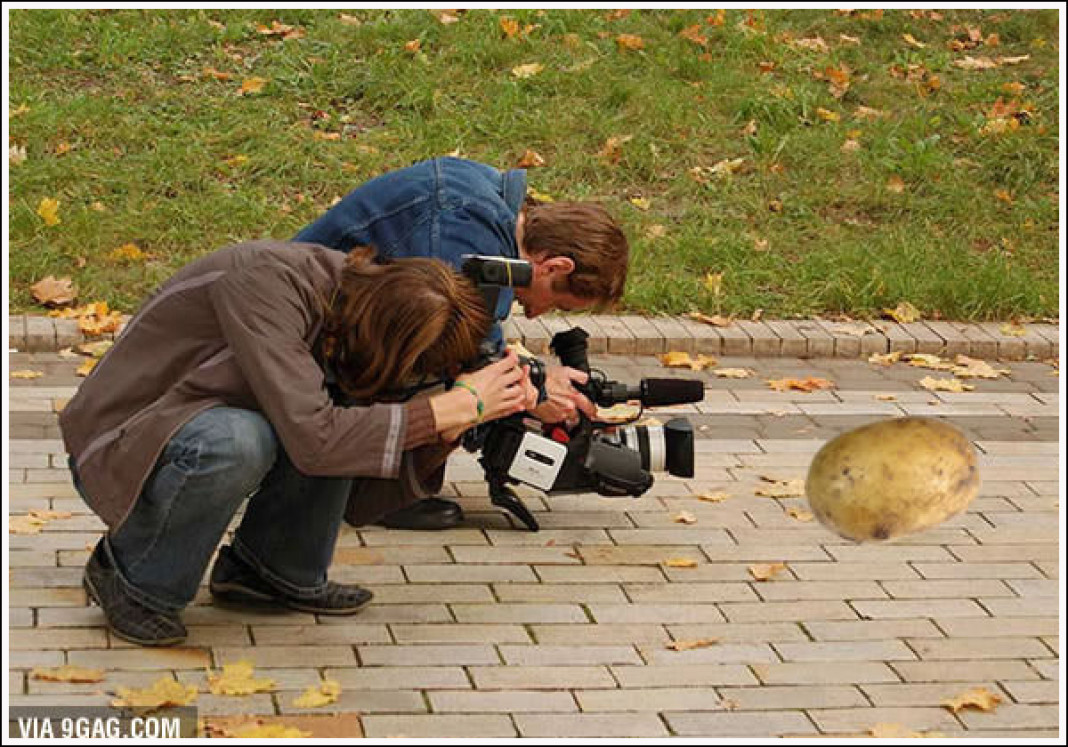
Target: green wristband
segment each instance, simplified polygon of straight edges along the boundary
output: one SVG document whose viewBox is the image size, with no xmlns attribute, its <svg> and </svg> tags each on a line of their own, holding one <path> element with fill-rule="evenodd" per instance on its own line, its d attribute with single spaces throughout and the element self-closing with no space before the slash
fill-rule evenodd
<svg viewBox="0 0 1068 747">
<path fill-rule="evenodd" d="M 477 413 L 476 422 L 481 422 L 484 412 L 484 404 L 477 390 L 471 385 L 461 381 L 455 381 L 454 386 L 462 388 L 471 393 L 476 398 L 476 411 Z"/>
</svg>

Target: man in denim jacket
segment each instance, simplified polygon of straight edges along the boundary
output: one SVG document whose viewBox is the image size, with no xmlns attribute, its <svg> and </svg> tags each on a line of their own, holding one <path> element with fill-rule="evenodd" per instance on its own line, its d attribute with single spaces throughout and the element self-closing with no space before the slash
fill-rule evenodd
<svg viewBox="0 0 1068 747">
<path fill-rule="evenodd" d="M 371 246 L 388 257 L 434 257 L 459 268 L 464 253 L 528 260 L 534 268 L 530 287 L 501 290 L 490 340 L 500 347 L 503 343 L 499 322 L 508 316 L 513 300 L 518 300 L 529 319 L 553 309 L 573 311 L 614 303 L 623 296 L 629 251 L 626 237 L 605 210 L 595 203 L 571 202 L 539 203 L 526 196 L 525 170 L 499 171 L 489 165 L 445 156 L 381 175 L 354 190 L 317 220 L 298 233 L 294 240 L 319 244 L 346 252 L 357 246 Z M 545 422 L 557 422 L 572 416 L 578 408 L 592 415 L 594 407 L 571 383 L 584 381 L 586 375 L 571 368 L 548 366 L 546 380 L 547 400 L 531 413 Z M 394 528 L 435 529 L 457 525 L 463 516 L 458 504 L 434 497 L 388 515 L 379 522 Z M 357 526 L 375 520 L 389 500 L 362 495 L 350 500 L 346 519 Z"/>
</svg>

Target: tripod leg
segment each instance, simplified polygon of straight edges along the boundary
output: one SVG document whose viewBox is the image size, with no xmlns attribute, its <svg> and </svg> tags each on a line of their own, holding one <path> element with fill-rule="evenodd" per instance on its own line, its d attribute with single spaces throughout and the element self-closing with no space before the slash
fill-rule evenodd
<svg viewBox="0 0 1068 747">
<path fill-rule="evenodd" d="M 529 531 L 539 531 L 540 525 L 518 496 L 509 486 L 490 483 L 490 495 L 492 504 L 512 513 Z"/>
</svg>

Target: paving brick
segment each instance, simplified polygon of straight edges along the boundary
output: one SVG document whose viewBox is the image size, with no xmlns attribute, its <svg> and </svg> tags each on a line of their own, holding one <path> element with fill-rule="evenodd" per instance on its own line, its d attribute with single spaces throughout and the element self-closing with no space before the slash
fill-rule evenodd
<svg viewBox="0 0 1068 747">
<path fill-rule="evenodd" d="M 758 601 L 759 599 L 750 586 L 744 583 L 682 583 L 678 584 L 630 584 L 623 587 L 630 601 L 637 604 L 672 604 L 683 603 L 702 604 L 726 601 Z"/>
<path fill-rule="evenodd" d="M 624 604 L 620 605 L 608 604 L 593 604 L 589 606 L 591 616 L 597 623 L 687 623 L 722 622 L 724 618 L 713 604 Z"/>
<path fill-rule="evenodd" d="M 747 543 L 735 546 L 727 545 L 714 545 L 702 546 L 702 552 L 711 562 L 765 562 L 789 562 L 791 566 L 798 561 L 827 561 L 831 559 L 823 548 L 817 545 L 795 544 L 751 544 Z"/>
<path fill-rule="evenodd" d="M 970 710 L 962 711 L 958 716 L 969 730 L 1047 728 L 1057 728 L 1060 724 L 1060 709 L 1058 705 L 1027 705 L 1010 703 L 1001 705 L 994 711 L 987 713 L 976 713 Z M 974 732 L 975 736 L 981 736 L 983 732 Z"/>
<path fill-rule="evenodd" d="M 580 688 L 616 688 L 616 682 L 607 668 L 603 666 L 573 667 L 547 667 L 531 666 L 525 667 L 470 667 L 469 671 L 477 689 L 482 690 L 564 690 Z"/>
<path fill-rule="evenodd" d="M 620 586 L 608 584 L 499 584 L 494 586 L 494 591 L 499 601 L 504 603 L 515 602 L 533 603 L 540 602 L 568 602 L 574 604 L 597 603 L 623 603 L 628 600 Z"/>
<path fill-rule="evenodd" d="M 896 619 L 892 620 L 836 621 L 807 621 L 802 624 L 812 637 L 818 641 L 879 641 L 900 638 L 941 638 L 943 634 L 932 621 L 924 619 Z M 989 618 L 950 618 L 951 621 L 989 620 Z"/>
<path fill-rule="evenodd" d="M 967 562 L 949 563 L 931 563 L 917 562 L 912 565 L 925 579 L 1001 579 L 1024 578 L 1038 578 L 1042 576 L 1034 566 L 1026 562 L 986 563 L 973 561 L 967 558 L 972 553 L 966 553 L 962 548 L 954 547 L 954 553 L 965 555 Z"/>
<path fill-rule="evenodd" d="M 509 666 L 573 666 L 596 665 L 642 664 L 642 660 L 633 646 L 574 646 L 552 645 L 521 646 L 503 645 L 499 647 L 501 655 Z"/>
<path fill-rule="evenodd" d="M 374 593 L 374 604 L 426 604 L 441 603 L 445 604 L 462 602 L 475 603 L 492 602 L 495 598 L 490 586 L 485 584 L 416 584 L 390 584 L 367 587 Z"/>
<path fill-rule="evenodd" d="M 565 713 L 579 710 L 573 696 L 568 692 L 547 692 L 536 690 L 516 690 L 499 692 L 479 691 L 435 691 L 427 694 L 432 708 L 435 713 L 530 713 L 534 712 Z"/>
<path fill-rule="evenodd" d="M 678 321 L 694 339 L 694 352 L 712 355 L 720 355 L 723 351 L 723 338 L 714 326 L 683 318 Z"/>
<path fill-rule="evenodd" d="M 360 663 L 366 667 L 384 666 L 388 667 L 411 666 L 423 667 L 440 666 L 494 665 L 500 663 L 500 657 L 491 645 L 397 645 L 395 646 L 361 646 L 357 648 Z M 325 664 L 324 666 L 337 666 L 338 661 Z"/>
<path fill-rule="evenodd" d="M 513 321 L 521 336 L 524 346 L 535 355 L 546 355 L 549 351 L 548 347 L 551 336 L 543 324 L 537 319 L 528 319 L 524 317 L 514 316 Z"/>
<path fill-rule="evenodd" d="M 804 641 L 809 640 L 800 625 L 794 622 L 747 622 L 745 623 L 713 623 L 668 625 L 668 631 L 674 640 L 694 640 L 706 638 L 714 638 L 722 643 Z"/>
<path fill-rule="evenodd" d="M 368 738 L 441 738 L 444 734 L 451 738 L 469 737 L 474 738 L 509 738 L 517 736 L 517 731 L 508 715 L 448 715 L 434 714 L 395 716 L 372 715 L 361 718 L 365 734 Z"/>
<path fill-rule="evenodd" d="M 880 707 L 930 706 L 958 696 L 963 692 L 975 688 L 983 687 L 993 693 L 1003 694 L 997 684 L 990 681 L 977 680 L 969 683 L 953 682 L 893 684 L 865 684 L 860 686 L 873 705 Z"/>
<path fill-rule="evenodd" d="M 1025 681 L 1023 682 L 1001 682 L 1002 687 L 1009 693 L 1013 700 L 1019 703 L 1060 703 L 1060 686 L 1058 682 L 1052 681 L 1039 681 L 1035 682 Z"/>
<path fill-rule="evenodd" d="M 386 624 L 351 623 L 351 619 L 348 623 L 329 625 L 268 625 L 256 626 L 252 628 L 254 639 L 258 646 L 271 645 L 348 645 L 374 643 L 388 643 L 392 641 Z"/>
<path fill-rule="evenodd" d="M 324 675 L 326 679 L 334 679 L 346 690 L 404 690 L 461 689 L 470 687 L 470 683 L 462 666 L 405 666 L 401 667 L 379 666 L 363 666 L 358 668 L 329 668 Z"/>
<path fill-rule="evenodd" d="M 752 665 L 752 671 L 765 685 L 790 685 L 823 684 L 837 685 L 843 682 L 858 683 L 887 682 L 899 682 L 899 678 L 887 664 L 880 662 L 799 662 L 797 663 L 760 663 Z"/>
<path fill-rule="evenodd" d="M 718 606 L 725 617 L 731 622 L 780 621 L 803 621 L 808 619 L 827 620 L 857 620 L 857 615 L 846 603 L 838 601 L 819 601 L 785 602 L 741 603 L 723 603 Z M 875 602 L 863 603 L 859 602 L 855 604 L 875 604 Z"/>
<path fill-rule="evenodd" d="M 916 341 L 915 352 L 941 354 L 944 350 L 944 341 L 942 337 L 937 334 L 922 322 L 913 322 L 900 325 L 904 332 Z"/>
<path fill-rule="evenodd" d="M 409 581 L 415 583 L 490 583 L 516 581 L 514 582 L 533 582 L 537 580 L 532 569 L 528 566 L 456 564 L 446 565 L 423 565 L 406 567 L 405 572 Z"/>
<path fill-rule="evenodd" d="M 771 645 L 752 643 L 718 643 L 711 646 L 681 651 L 674 651 L 658 645 L 639 645 L 639 651 L 647 664 L 660 665 L 729 664 L 735 663 L 774 662 L 779 659 Z"/>
<path fill-rule="evenodd" d="M 720 695 L 726 700 L 733 702 L 739 711 L 765 710 L 796 710 L 816 708 L 842 708 L 866 706 L 868 703 L 863 694 L 854 686 L 843 685 L 835 686 L 809 686 L 732 687 L 719 689 Z"/>
<path fill-rule="evenodd" d="M 40 667 L 51 667 L 63 665 L 67 662 L 62 651 L 45 651 L 33 650 L 31 651 L 9 651 L 7 661 L 10 669 L 30 669 Z"/>
<path fill-rule="evenodd" d="M 631 315 L 625 315 L 617 317 L 631 333 L 634 338 L 635 352 L 640 355 L 646 355 L 666 352 L 663 338 L 659 330 L 647 318 Z M 609 351 L 612 351 L 611 341 L 609 341 Z"/>
<path fill-rule="evenodd" d="M 701 562 L 704 557 L 699 549 L 695 547 L 666 545 L 662 546 L 630 545 L 621 547 L 607 546 L 585 546 L 577 549 L 587 565 L 608 565 L 612 566 L 627 565 L 638 565 L 657 566 L 670 559 L 685 558 Z"/>
<path fill-rule="evenodd" d="M 998 681 L 1010 679 L 1017 680 L 1038 680 L 1040 675 L 1025 662 L 1013 660 L 978 660 L 964 661 L 955 660 L 947 661 L 892 662 L 893 668 L 905 682 L 960 682 L 993 680 Z"/>
<path fill-rule="evenodd" d="M 86 594 L 80 586 L 76 588 L 53 588 L 31 587 L 19 589 L 9 589 L 7 598 L 9 607 L 31 607 L 42 608 L 65 607 L 84 607 L 87 603 Z"/>
<path fill-rule="evenodd" d="M 624 712 L 647 711 L 661 712 L 703 710 L 714 709 L 720 700 L 714 689 L 694 687 L 696 688 L 666 688 L 607 690 L 579 690 L 574 693 L 583 712 Z"/>
<path fill-rule="evenodd" d="M 762 713 L 729 712 L 721 713 L 670 713 L 665 715 L 665 719 L 674 734 L 680 737 L 757 737 L 764 738 L 791 735 L 806 735 L 815 733 L 816 729 L 806 716 L 800 713 L 789 711 Z"/>
<path fill-rule="evenodd" d="M 835 352 L 834 339 L 829 332 L 816 322 L 811 320 L 796 323 L 795 330 L 807 340 L 807 355 L 811 358 L 833 357 Z"/>
<path fill-rule="evenodd" d="M 535 570 L 542 581 L 548 584 L 571 584 L 643 582 L 661 582 L 665 580 L 664 572 L 658 567 L 597 565 L 595 566 L 567 567 L 563 566 L 536 566 Z"/>
<path fill-rule="evenodd" d="M 455 619 L 446 605 L 438 604 L 399 604 L 377 605 L 373 604 L 361 611 L 359 619 L 365 624 L 416 623 L 444 623 L 451 622 Z M 318 619 L 323 626 L 345 625 L 351 624 L 351 620 L 345 616 L 323 615 Z"/>
<path fill-rule="evenodd" d="M 57 349 L 55 324 L 52 318 L 38 316 L 25 316 L 25 340 L 22 348 L 28 352 L 45 351 L 53 351 Z"/>
<path fill-rule="evenodd" d="M 766 583 L 753 583 L 752 588 L 766 601 L 840 600 L 863 599 L 883 599 L 887 596 L 875 581 L 796 581 L 776 579 Z"/>
<path fill-rule="evenodd" d="M 963 580 L 883 581 L 882 586 L 890 596 L 897 599 L 975 598 L 981 596 L 1013 596 L 1012 591 L 1004 582 L 994 579 L 969 579 Z"/>
<path fill-rule="evenodd" d="M 424 714 L 428 709 L 422 693 L 415 690 L 345 690 L 340 695 L 337 701 L 324 707 L 315 708 L 314 712 L 330 711 L 335 712 L 354 712 L 362 714 L 387 713 Z M 293 702 L 301 695 L 300 691 L 290 693 L 279 693 L 276 697 L 280 711 L 284 714 L 309 713 L 313 709 L 297 707 Z"/>
<path fill-rule="evenodd" d="M 667 737 L 669 734 L 664 724 L 656 714 L 594 714 L 562 714 L 549 716 L 541 715 L 518 714 L 515 718 L 521 736 L 526 737 L 555 738 L 634 738 Z"/>
<path fill-rule="evenodd" d="M 837 561 L 847 563 L 882 563 L 905 562 L 949 562 L 954 559 L 944 548 L 936 546 L 899 544 L 869 545 L 848 544 L 850 545 L 827 545 L 826 549 Z"/>
<path fill-rule="evenodd" d="M 211 656 L 207 650 L 199 648 L 176 647 L 163 649 L 150 649 L 146 648 L 107 650 L 100 649 L 78 650 L 67 651 L 67 663 L 78 666 L 111 670 L 173 670 L 202 669 L 211 665 Z M 270 650 L 260 648 L 257 660 L 263 660 L 270 655 Z M 227 657 L 236 659 L 241 657 Z"/>
<path fill-rule="evenodd" d="M 575 565 L 580 563 L 580 559 L 575 557 L 573 549 L 569 546 L 557 547 L 539 547 L 517 545 L 513 546 L 497 547 L 459 546 L 450 549 L 457 563 L 486 564 L 556 564 Z"/>
<path fill-rule="evenodd" d="M 1058 613 L 1058 599 L 1054 597 L 1035 597 L 1024 599 L 990 598 L 983 597 L 977 601 L 994 617 L 1024 617 L 1028 616 L 1047 617 Z"/>
<path fill-rule="evenodd" d="M 853 708 L 809 710 L 808 714 L 823 733 L 867 733 L 872 726 L 880 723 L 907 724 L 909 729 L 916 731 L 929 731 L 950 732 L 959 730 L 958 722 L 946 709 L 939 707 L 873 707 L 866 708 Z"/>
<path fill-rule="evenodd" d="M 874 640 L 868 641 L 777 643 L 773 646 L 784 661 L 878 661 L 915 660 L 916 656 L 903 642 L 895 640 Z"/>
<path fill-rule="evenodd" d="M 916 579 L 921 577 L 909 564 L 902 562 L 888 562 L 884 563 L 874 562 L 857 563 L 845 562 L 791 562 L 790 570 L 800 579 L 811 582 L 860 580 L 864 579 L 875 580 Z"/>
<path fill-rule="evenodd" d="M 950 638 L 984 638 L 1000 636 L 1031 636 L 1054 635 L 1059 631 L 1059 622 L 1056 614 L 1046 617 L 1039 616 L 1029 617 L 960 618 L 936 619 L 938 625 Z"/>
<path fill-rule="evenodd" d="M 540 644 L 565 645 L 591 645 L 632 644 L 656 642 L 668 642 L 670 637 L 663 624 L 587 624 L 585 625 L 530 625 L 529 629 L 535 640 Z"/>
<path fill-rule="evenodd" d="M 940 599 L 936 600 L 910 601 L 895 600 L 889 601 L 857 601 L 850 603 L 862 619 L 894 619 L 928 617 L 986 617 L 986 611 L 974 601 L 969 599 Z"/>
<path fill-rule="evenodd" d="M 696 353 L 696 341 L 689 329 L 677 319 L 672 317 L 651 317 L 647 320 L 652 325 L 663 340 L 663 347 L 665 351 L 678 351 Z"/>
<path fill-rule="evenodd" d="M 805 357 L 808 353 L 808 346 L 807 339 L 797 331 L 796 326 L 788 322 L 776 320 L 770 320 L 763 323 L 780 339 L 779 348 L 781 355 L 791 357 Z"/>
<path fill-rule="evenodd" d="M 722 339 L 721 353 L 725 356 L 747 356 L 752 355 L 752 338 L 748 332 L 736 323 L 725 327 L 720 327 L 716 330 Z"/>
<path fill-rule="evenodd" d="M 598 319 L 599 326 L 604 330 L 608 340 L 607 349 L 609 353 L 616 354 L 633 355 L 637 349 L 637 344 L 634 335 L 626 325 L 616 317 L 603 317 Z"/>
</svg>

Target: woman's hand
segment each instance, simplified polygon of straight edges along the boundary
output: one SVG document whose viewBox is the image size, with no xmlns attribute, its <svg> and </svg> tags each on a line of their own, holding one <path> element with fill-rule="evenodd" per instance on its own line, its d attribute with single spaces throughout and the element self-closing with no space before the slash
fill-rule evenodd
<svg viewBox="0 0 1068 747">
<path fill-rule="evenodd" d="M 527 409 L 537 402 L 537 391 L 529 381 L 529 367 L 519 365 L 518 357 L 510 351 L 505 357 L 475 372 L 458 377 L 456 386 L 448 392 L 434 396 L 430 401 L 435 417 L 436 428 L 446 441 L 452 442 L 459 438 L 465 430 L 478 422 L 498 419 Z M 482 403 L 481 418 L 478 412 L 478 402 Z"/>
</svg>

